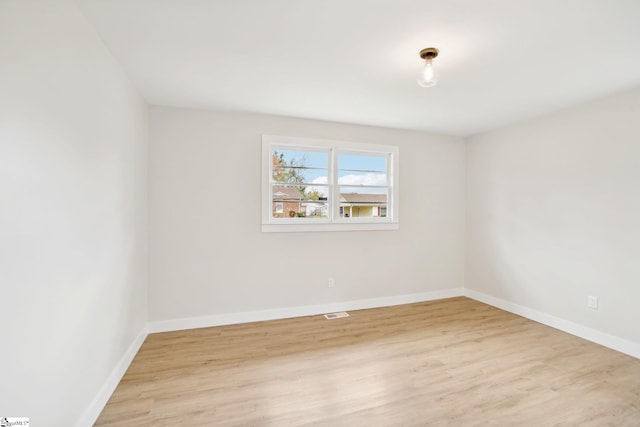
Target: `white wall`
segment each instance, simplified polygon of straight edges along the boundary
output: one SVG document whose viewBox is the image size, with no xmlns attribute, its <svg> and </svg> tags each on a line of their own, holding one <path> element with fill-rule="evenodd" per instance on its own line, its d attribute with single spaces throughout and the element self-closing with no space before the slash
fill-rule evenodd
<svg viewBox="0 0 640 427">
<path fill-rule="evenodd" d="M 470 138 L 466 150 L 462 138 L 270 116 L 153 108 L 150 120 L 151 144 L 147 153 L 147 107 L 72 1 L 6 0 L 0 3 L 0 300 L 3 306 L 0 327 L 0 416 L 28 416 L 34 424 L 64 426 L 89 420 L 96 401 L 143 333 L 147 320 L 153 321 L 321 304 L 461 288 L 465 283 L 468 288 L 640 343 L 640 313 L 634 305 L 640 298 L 640 228 L 637 221 L 640 216 L 640 89 L 513 127 Z M 401 221 L 399 231 L 311 233 L 260 233 L 260 144 L 262 133 L 400 145 Z M 587 310 L 586 295 L 600 296 L 600 310 Z M 329 275 L 336 279 L 336 288 L 325 286 Z M 149 198 L 147 206 L 147 158 L 149 162 Z M 467 257 L 465 270 L 465 210 Z M 147 273 L 152 285 L 147 296 Z"/>
<path fill-rule="evenodd" d="M 146 324 L 147 241 L 146 194 L 147 109 L 121 69 L 71 1 L 8 1 L 0 1 L 0 300 L 2 304 L 0 328 L 0 416 L 29 416 L 32 425 L 69 426 L 77 423 Z"/>
<path fill-rule="evenodd" d="M 640 311 L 637 306 L 640 295 L 640 90 L 636 89 L 530 122 L 469 138 L 467 156 L 467 233 L 466 288 L 520 305 L 640 344 Z M 599 296 L 601 306 L 596 310 L 587 309 L 587 295 Z"/>
<path fill-rule="evenodd" d="M 149 169 L 150 206 L 150 285 L 149 309 L 151 321 L 284 308 L 461 288 L 464 281 L 464 182 L 465 152 L 463 139 L 428 134 L 262 115 L 220 113 L 163 108 L 152 108 Z M 262 133 L 384 144 L 397 144 L 400 148 L 400 231 L 302 233 L 261 233 L 260 182 L 261 137 Z M 327 288 L 328 276 L 335 277 L 336 288 Z"/>
</svg>

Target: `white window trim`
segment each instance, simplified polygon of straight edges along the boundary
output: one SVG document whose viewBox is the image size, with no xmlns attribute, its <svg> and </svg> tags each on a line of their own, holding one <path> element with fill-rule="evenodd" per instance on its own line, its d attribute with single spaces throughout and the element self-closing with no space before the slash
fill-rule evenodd
<svg viewBox="0 0 640 427">
<path fill-rule="evenodd" d="M 269 232 L 362 231 L 367 230 L 399 230 L 399 147 L 395 146 L 349 142 L 343 141 L 269 135 L 262 135 L 262 232 Z M 314 150 L 328 151 L 329 155 L 328 175 L 330 215 L 328 219 L 296 218 L 272 218 L 271 153 L 273 147 L 287 147 Z M 334 192 L 339 191 L 335 161 L 338 153 L 361 154 L 373 154 L 390 155 L 387 172 L 388 176 L 389 190 L 387 210 L 387 217 L 359 218 L 341 218 L 339 214 L 339 198 Z"/>
</svg>

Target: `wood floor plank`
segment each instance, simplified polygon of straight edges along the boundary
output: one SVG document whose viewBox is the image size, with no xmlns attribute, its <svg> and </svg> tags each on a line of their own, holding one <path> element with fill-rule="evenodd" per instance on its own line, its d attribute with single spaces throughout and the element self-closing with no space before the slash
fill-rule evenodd
<svg viewBox="0 0 640 427">
<path fill-rule="evenodd" d="M 149 335 L 98 420 L 95 426 L 153 426 L 176 425 L 203 426 L 511 426 L 640 426 L 640 360 L 461 296 L 445 300 L 350 312 L 351 317 L 331 320 L 316 316 L 190 330 Z"/>
</svg>

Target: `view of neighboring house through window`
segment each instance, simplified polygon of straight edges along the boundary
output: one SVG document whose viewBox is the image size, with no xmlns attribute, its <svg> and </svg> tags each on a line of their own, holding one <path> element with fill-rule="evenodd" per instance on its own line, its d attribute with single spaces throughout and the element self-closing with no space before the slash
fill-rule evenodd
<svg viewBox="0 0 640 427">
<path fill-rule="evenodd" d="M 340 216 L 345 218 L 366 217 L 372 218 L 377 217 L 386 217 L 386 213 L 389 187 L 387 179 L 388 175 L 387 155 L 363 154 L 348 154 L 338 153 L 337 160 L 338 180 L 340 195 L 339 199 L 340 205 Z"/>
<path fill-rule="evenodd" d="M 314 151 L 283 148 L 279 149 L 273 148 L 271 152 L 271 178 L 273 211 L 272 216 L 276 218 L 328 218 L 328 186 L 326 182 L 329 168 L 329 151 Z M 278 206 L 283 206 L 283 210 L 278 212 Z M 317 183 L 324 178 L 324 183 Z"/>
<path fill-rule="evenodd" d="M 263 143 L 263 231 L 284 231 L 374 229 L 396 229 L 398 222 L 397 178 L 398 160 L 398 147 L 273 136 L 264 135 Z M 293 224 L 297 227 L 280 227 Z"/>
</svg>

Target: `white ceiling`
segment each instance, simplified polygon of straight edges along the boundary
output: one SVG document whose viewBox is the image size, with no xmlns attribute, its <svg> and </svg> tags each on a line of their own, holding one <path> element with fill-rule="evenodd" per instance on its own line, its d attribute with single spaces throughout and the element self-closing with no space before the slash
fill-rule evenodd
<svg viewBox="0 0 640 427">
<path fill-rule="evenodd" d="M 254 112 L 463 135 L 470 135 L 543 114 L 618 91 L 640 85 L 640 0 L 188 0 L 77 0 L 78 4 L 149 103 L 156 105 Z M 418 50 L 433 45 L 441 50 L 435 63 L 442 77 L 435 88 L 420 88 L 415 81 L 421 65 Z"/>
</svg>

